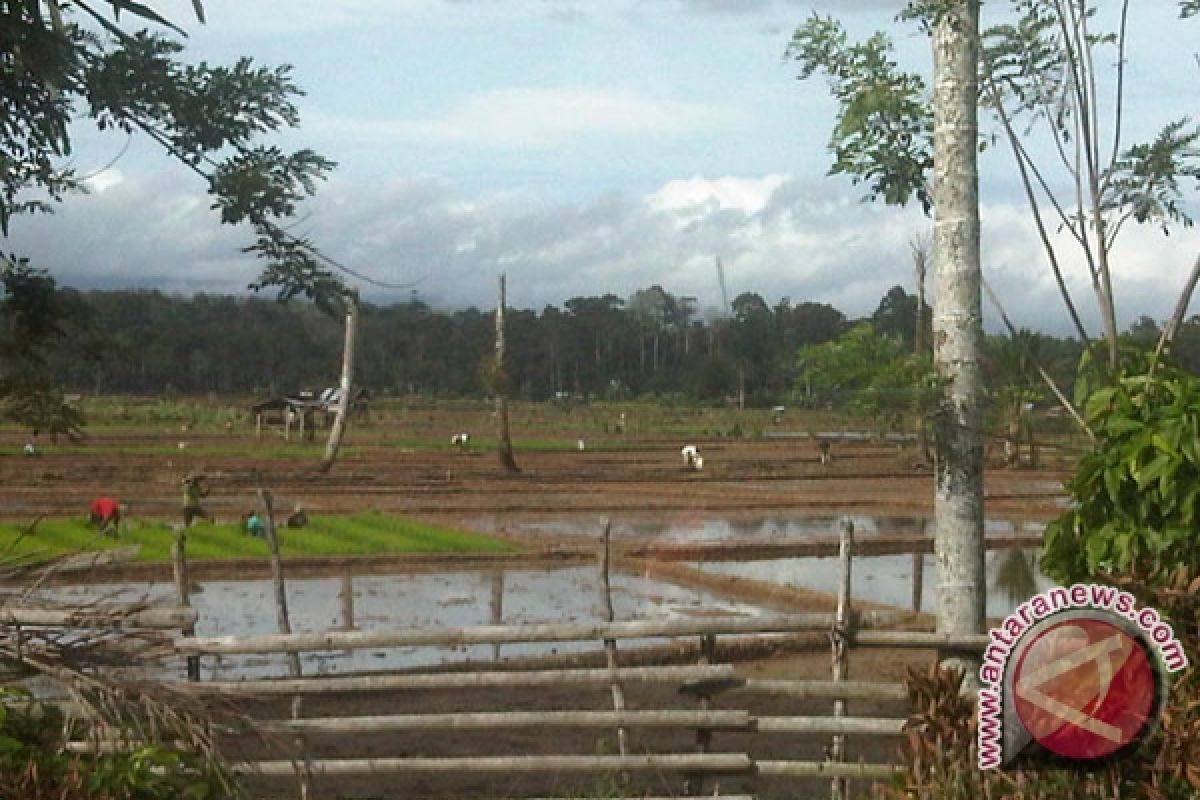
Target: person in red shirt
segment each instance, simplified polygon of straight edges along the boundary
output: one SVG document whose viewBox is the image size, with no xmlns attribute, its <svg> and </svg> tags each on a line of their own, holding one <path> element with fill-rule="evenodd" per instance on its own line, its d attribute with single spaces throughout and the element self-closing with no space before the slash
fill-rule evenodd
<svg viewBox="0 0 1200 800">
<path fill-rule="evenodd" d="M 98 533 L 103 534 L 110 533 L 115 537 L 119 529 L 121 511 L 121 507 L 118 501 L 109 497 L 100 497 L 93 501 L 89 507 L 91 525 L 98 527 Z"/>
</svg>

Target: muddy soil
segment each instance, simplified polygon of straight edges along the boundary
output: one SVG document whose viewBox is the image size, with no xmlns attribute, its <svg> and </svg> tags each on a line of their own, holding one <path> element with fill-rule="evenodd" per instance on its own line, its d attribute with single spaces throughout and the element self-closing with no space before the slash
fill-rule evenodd
<svg viewBox="0 0 1200 800">
<path fill-rule="evenodd" d="M 317 453 L 310 447 L 292 457 L 276 437 L 257 440 L 243 434 L 190 434 L 183 440 L 178 433 L 95 433 L 84 444 L 59 446 L 36 458 L 22 457 L 15 434 L 0 436 L 6 455 L 0 455 L 0 518 L 18 521 L 40 515 L 84 515 L 89 501 L 105 493 L 130 504 L 134 516 L 174 519 L 181 513 L 180 478 L 199 471 L 209 476 L 212 492 L 207 504 L 219 519 L 234 519 L 253 504 L 256 487 L 273 489 L 280 509 L 299 504 L 311 512 L 385 511 L 466 523 L 487 517 L 500 521 L 579 513 L 629 516 L 756 513 L 770 510 L 920 516 L 931 512 L 932 470 L 914 463 L 913 449 L 885 443 L 850 441 L 835 443 L 833 464 L 821 465 L 814 443 L 806 439 L 725 439 L 700 443 L 706 460 L 702 472 L 682 467 L 678 442 L 657 440 L 625 441 L 620 451 L 518 452 L 521 473 L 504 474 L 491 452 L 409 449 L 389 444 L 375 428 L 353 430 L 346 452 L 328 476 L 315 472 Z M 1005 469 L 994 459 L 987 473 L 987 515 L 992 519 L 1039 520 L 1050 518 L 1061 508 L 1061 481 L 1068 474 L 1061 460 L 1041 469 Z"/>
<path fill-rule="evenodd" d="M 683 468 L 677 440 L 624 441 L 620 451 L 517 452 L 522 472 L 505 475 L 490 452 L 416 451 L 380 442 L 379 430 L 354 430 L 348 451 L 328 476 L 314 472 L 316 455 L 280 456 L 278 439 L 263 440 L 264 456 L 219 454 L 249 439 L 239 434 L 188 435 L 184 448 L 167 449 L 179 436 L 178 432 L 94 434 L 85 445 L 60 448 L 36 459 L 0 455 L 0 518 L 23 522 L 40 515 L 83 515 L 91 498 L 107 493 L 131 504 L 134 517 L 175 519 L 180 509 L 180 477 L 193 471 L 208 474 L 213 490 L 208 506 L 221 520 L 233 520 L 253 505 L 255 488 L 273 489 L 280 508 L 298 505 L 316 513 L 386 511 L 518 536 L 519 523 L 572 515 L 634 519 L 754 515 L 769 512 L 816 515 L 850 513 L 875 516 L 882 530 L 890 520 L 931 514 L 933 471 L 915 464 L 913 451 L 880 442 L 835 442 L 833 464 L 821 465 L 814 442 L 802 438 L 700 441 L 705 458 L 703 472 Z M 614 738 L 605 732 L 558 733 L 509 731 L 438 736 L 437 741 L 411 734 L 341 738 L 319 744 L 319 755 L 350 757 L 552 752 L 586 754 L 615 751 Z M 381 776 L 317 782 L 314 797 L 438 798 L 492 796 L 603 796 L 604 787 L 573 776 L 551 775 L 538 780 L 496 776 L 428 775 L 412 778 Z M 463 692 L 326 698 L 305 705 L 304 715 L 558 708 L 612 708 L 608 691 L 585 697 L 541 690 L 464 696 Z M 1041 469 L 1006 470 L 995 459 L 986 472 L 988 518 L 1044 522 L 1062 510 L 1066 458 Z M 757 654 L 737 666 L 745 676 L 825 679 L 830 671 L 828 644 L 817 639 L 796 652 Z M 717 733 L 712 749 L 751 753 L 758 758 L 821 759 L 824 744 L 814 737 Z M 861 650 L 850 657 L 850 678 L 900 680 L 907 666 L 930 664 L 931 652 Z M 769 696 L 715 699 L 715 707 L 749 707 L 752 713 L 778 715 L 826 713 L 829 702 L 782 702 Z M 760 797 L 824 796 L 829 781 L 759 782 L 753 787 Z M 890 757 L 899 741 L 851 736 L 849 756 L 875 762 Z M 633 752 L 696 747 L 691 732 L 676 737 L 642 734 Z M 670 688 L 630 698 L 630 707 L 689 708 Z M 678 794 L 683 786 L 672 776 L 650 776 L 627 793 Z M 780 610 L 832 610 L 828 596 L 796 591 Z M 857 706 L 852 713 L 903 716 L 908 710 L 895 703 L 891 707 Z M 526 543 L 571 548 L 569 537 L 523 537 Z M 294 787 L 276 783 L 263 797 L 295 796 Z M 742 788 L 745 780 L 734 777 L 720 782 L 723 794 Z M 729 586 L 743 592 L 745 581 L 728 577 Z"/>
</svg>

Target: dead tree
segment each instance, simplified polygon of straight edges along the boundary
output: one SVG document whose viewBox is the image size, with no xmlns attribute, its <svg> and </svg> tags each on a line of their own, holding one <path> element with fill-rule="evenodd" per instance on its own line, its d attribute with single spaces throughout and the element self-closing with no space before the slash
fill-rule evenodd
<svg viewBox="0 0 1200 800">
<path fill-rule="evenodd" d="M 509 472 L 520 472 L 514 458 L 510 432 L 508 409 L 508 378 L 505 363 L 505 333 L 504 312 L 506 301 L 506 277 L 502 273 L 499 277 L 499 297 L 495 317 L 495 356 L 493 368 L 493 389 L 495 393 L 495 403 L 497 454 L 500 465 Z"/>
<path fill-rule="evenodd" d="M 346 298 L 347 306 L 345 322 L 343 361 L 335 417 L 329 436 L 324 455 L 318 467 L 319 472 L 328 472 L 334 464 L 345 431 L 350 403 L 359 305 L 357 291 L 352 290 Z"/>
</svg>

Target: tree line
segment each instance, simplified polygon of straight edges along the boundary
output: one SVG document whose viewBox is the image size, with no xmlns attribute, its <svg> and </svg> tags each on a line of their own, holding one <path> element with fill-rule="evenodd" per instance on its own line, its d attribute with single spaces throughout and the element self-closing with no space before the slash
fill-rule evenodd
<svg viewBox="0 0 1200 800">
<path fill-rule="evenodd" d="M 509 309 L 506 314 L 508 382 L 516 398 L 538 400 L 567 396 L 620 399 L 648 394 L 681 394 L 705 399 L 743 394 L 749 402 L 763 402 L 790 391 L 796 354 L 801 346 L 830 341 L 849 327 L 846 315 L 827 304 L 781 300 L 772 306 L 757 293 L 745 293 L 732 300 L 730 313 L 705 319 L 693 300 L 653 286 L 623 298 L 615 294 L 574 297 L 541 310 Z M 59 290 L 62 334 L 43 356 L 56 382 L 72 391 L 92 393 L 282 393 L 336 383 L 343 332 L 338 321 L 309 304 L 282 304 L 266 298 L 203 294 L 181 296 L 150 290 L 85 291 Z M 488 360 L 494 348 L 494 309 L 437 310 L 416 299 L 391 305 L 362 303 L 356 383 L 376 391 L 430 395 L 480 395 L 488 393 Z M 901 313 L 882 303 L 881 319 Z"/>
<path fill-rule="evenodd" d="M 782 299 L 772 304 L 755 292 L 736 296 L 728 314 L 699 314 L 694 298 L 677 296 L 656 285 L 623 298 L 615 294 L 574 297 L 541 310 L 511 309 L 506 313 L 509 385 L 515 398 L 540 401 L 558 397 L 621 399 L 651 395 L 676 395 L 707 402 L 741 397 L 748 406 L 790 402 L 800 396 L 829 398 L 836 385 L 816 385 L 801 352 L 837 340 L 863 321 L 870 322 L 873 338 L 890 340 L 899 351 L 911 351 L 917 330 L 917 299 L 899 285 L 889 290 L 866 320 L 854 320 L 829 304 Z M 282 304 L 268 298 L 204 294 L 183 296 L 148 290 L 86 291 L 59 289 L 63 335 L 44 353 L 48 370 L 58 384 L 74 392 L 155 394 L 165 392 L 271 395 L 336 384 L 342 345 L 340 322 L 309 304 Z M 439 396 L 488 395 L 487 364 L 495 343 L 493 309 L 436 310 L 416 299 L 404 303 L 362 306 L 355 382 L 374 391 Z M 1019 349 L 1033 347 L 1039 359 L 1069 387 L 1081 350 L 1075 340 L 1034 334 L 1017 348 L 999 336 L 989 345 L 990 384 L 1013 384 L 1024 369 Z M 1193 370 L 1200 366 L 1200 321 L 1193 317 L 1178 337 L 1176 355 Z M 1142 319 L 1126 335 L 1149 342 L 1158 331 L 1154 320 Z M 865 357 L 847 347 L 845 359 Z"/>
</svg>

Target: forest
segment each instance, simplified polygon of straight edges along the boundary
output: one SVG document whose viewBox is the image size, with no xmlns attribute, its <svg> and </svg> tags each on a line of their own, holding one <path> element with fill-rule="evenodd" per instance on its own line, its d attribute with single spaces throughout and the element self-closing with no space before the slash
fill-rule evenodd
<svg viewBox="0 0 1200 800">
<path fill-rule="evenodd" d="M 538 401 L 566 397 L 617 399 L 672 396 L 705 402 L 742 401 L 753 407 L 794 401 L 806 367 L 800 353 L 846 334 L 858 323 L 869 321 L 872 338 L 911 353 L 916 335 L 917 297 L 898 285 L 886 291 L 872 315 L 857 321 L 828 304 L 781 299 L 772 305 L 756 292 L 734 297 L 728 314 L 699 314 L 694 298 L 676 296 L 656 284 L 624 298 L 611 293 L 573 298 L 540 310 L 512 309 L 507 312 L 509 377 L 515 398 Z M 197 294 L 185 296 L 147 290 L 85 291 L 58 288 L 62 334 L 44 354 L 47 372 L 68 391 L 91 393 L 207 393 L 272 395 L 336 383 L 342 334 L 340 320 L 303 303 L 280 303 L 265 297 Z M 363 304 L 357 382 L 374 392 L 440 396 L 486 395 L 486 366 L 493 347 L 493 309 L 437 310 L 416 299 L 389 305 Z M 993 387 L 1021 378 L 1023 356 L 1009 352 L 1023 346 L 1067 389 L 1071 384 L 1081 351 L 1077 340 L 1024 332 L 1020 342 L 988 336 L 986 367 Z M 1175 355 L 1192 372 L 1200 368 L 1200 318 L 1192 317 L 1177 336 Z M 1159 330 L 1153 319 L 1141 318 L 1123 336 L 1152 347 Z M 819 394 L 839 388 L 818 379 L 806 388 Z M 856 357 L 879 360 L 874 352 Z"/>
</svg>

